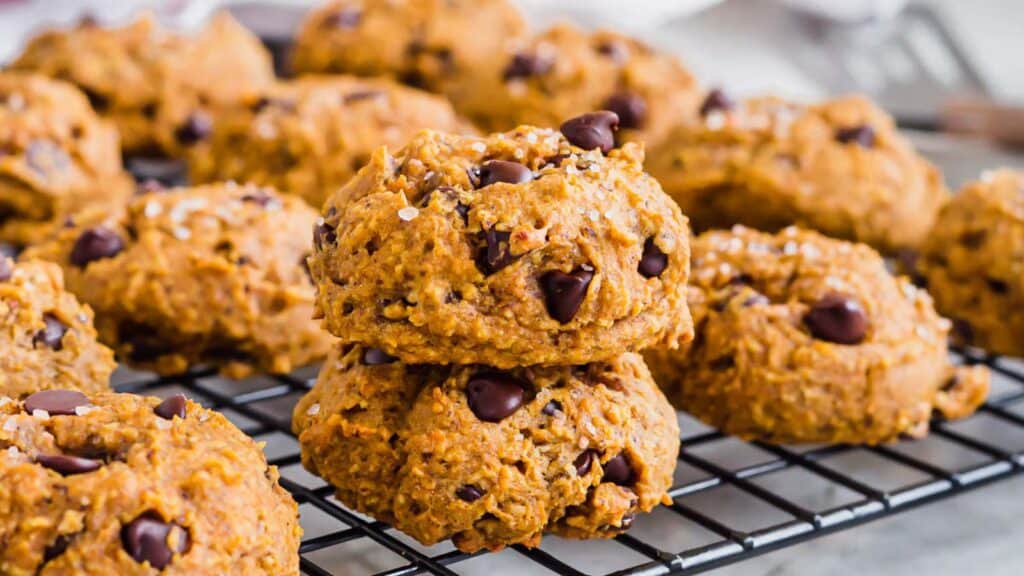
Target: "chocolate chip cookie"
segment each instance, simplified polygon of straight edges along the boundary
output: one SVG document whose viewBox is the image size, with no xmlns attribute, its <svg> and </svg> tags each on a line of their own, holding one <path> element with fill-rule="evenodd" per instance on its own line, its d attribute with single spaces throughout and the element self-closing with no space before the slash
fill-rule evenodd
<svg viewBox="0 0 1024 576">
<path fill-rule="evenodd" d="M 59 263 L 64 269 L 68 288 L 97 311 L 97 327 L 102 340 L 114 347 L 124 361 L 165 374 L 179 373 L 196 364 L 213 364 L 231 376 L 242 376 L 253 369 L 280 374 L 324 357 L 329 339 L 313 319 L 313 288 L 304 261 L 310 248 L 316 213 L 297 198 L 279 195 L 267 188 L 226 184 L 201 187 L 151 191 L 133 198 L 120 215 L 97 214 L 83 215 L 51 241 L 32 248 L 25 254 Z"/>
<path fill-rule="evenodd" d="M 292 55 L 292 66 L 297 73 L 339 73 L 366 76 L 388 76 L 410 85 L 438 92 L 446 92 L 457 79 L 489 66 L 494 54 L 503 52 L 507 45 L 525 33 L 525 25 L 521 16 L 509 0 L 424 0 L 395 2 L 391 0 L 334 0 L 309 13 L 296 37 Z"/>
<path fill-rule="evenodd" d="M 209 138 L 195 146 L 189 156 L 190 174 L 195 183 L 229 179 L 276 186 L 280 191 L 298 195 L 319 209 L 328 195 L 348 181 L 378 147 L 400 148 L 417 130 L 428 128 L 456 132 L 470 128 L 457 118 L 449 103 L 442 98 L 384 80 L 324 76 L 279 83 L 263 91 L 246 106 L 219 115 Z"/>
<path fill-rule="evenodd" d="M 122 168 L 118 135 L 113 127 L 98 118 L 83 95 L 71 85 L 36 75 L 0 72 L 0 241 L 12 247 L 13 252 L 48 235 L 73 213 L 86 207 L 109 207 L 123 203 L 135 186 Z"/>
<path fill-rule="evenodd" d="M 605 109 L 617 113 L 620 119 L 619 140 L 641 140 L 651 145 L 661 140 L 670 126 L 696 118 L 701 99 L 700 91 L 693 77 L 674 56 L 657 52 L 639 41 L 610 31 L 586 32 L 567 24 L 554 27 L 528 41 L 491 56 L 490 66 L 462 79 L 448 93 L 459 111 L 487 130 L 509 130 L 521 124 L 554 127 L 567 118 L 589 110 Z"/>
<path fill-rule="evenodd" d="M 112 351 L 98 343 L 91 310 L 64 289 L 61 271 L 55 264 L 36 261 L 23 261 L 17 264 L 0 255 L 0 322 L 5 328 L 0 334 L 0 396 L 17 399 L 44 389 L 65 388 L 94 392 L 107 390 L 110 375 L 115 367 Z"/>
<path fill-rule="evenodd" d="M 221 416 L 179 396 L 162 400 L 126 394 L 102 393 L 87 395 L 71 390 L 51 390 L 34 394 L 20 401 L 0 397 L 0 529 L 0 573 L 13 576 L 85 574 L 237 575 L 298 576 L 299 529 L 296 504 L 278 484 L 278 470 L 268 465 L 260 447 Z"/>
<path fill-rule="evenodd" d="M 600 112 L 566 121 L 561 131 L 526 127 L 482 138 L 425 131 L 396 153 L 378 149 L 365 168 L 326 202 L 323 221 L 316 228 L 310 268 L 318 287 L 317 308 L 328 329 L 342 340 L 380 348 L 411 363 L 480 363 L 503 368 L 534 364 L 576 364 L 610 358 L 657 343 L 673 345 L 688 338 L 692 330 L 685 299 L 688 264 L 688 221 L 642 167 L 642 147 L 631 143 L 616 149 L 613 131 L 619 119 L 611 112 Z"/>
<path fill-rule="evenodd" d="M 934 311 L 931 298 L 904 278 L 891 276 L 879 254 L 866 246 L 830 239 L 813 232 L 788 228 L 773 236 L 736 226 L 732 231 L 710 231 L 694 239 L 690 302 L 696 328 L 695 340 L 678 351 L 658 349 L 644 353 L 653 373 L 675 405 L 732 435 L 771 442 L 879 443 L 897 439 L 900 435 L 923 436 L 934 409 L 947 418 L 965 417 L 983 401 L 988 391 L 988 372 L 983 368 L 953 368 L 947 359 L 946 342 L 950 323 Z"/>
<path fill-rule="evenodd" d="M 960 344 L 979 346 L 995 353 L 1024 357 L 1024 282 L 1021 272 L 1024 246 L 1024 173 L 1004 169 L 984 174 L 981 180 L 967 185 L 943 208 L 926 243 L 919 264 L 939 310 L 954 319 L 955 335 Z"/>
<path fill-rule="evenodd" d="M 611 537 L 631 526 L 634 515 L 666 501 L 679 448 L 677 419 L 638 355 L 629 353 L 602 362 L 572 367 L 520 368 L 506 372 L 483 366 L 406 365 L 379 349 L 339 345 L 325 365 L 314 389 L 296 406 L 292 423 L 301 443 L 304 465 L 333 484 L 342 503 L 390 523 L 428 545 L 449 538 L 462 550 L 496 549 L 513 544 L 538 545 L 543 531 L 576 538 Z"/>
<path fill-rule="evenodd" d="M 920 246 L 947 194 L 940 172 L 917 154 L 909 142 L 898 133 L 890 117 L 863 97 L 846 97 L 805 107 L 773 98 L 758 98 L 735 104 L 720 91 L 712 91 L 701 106 L 702 121 L 680 126 L 651 152 L 647 167 L 693 220 L 695 229 L 726 228 L 738 223 L 772 232 L 792 224 L 818 230 L 833 237 L 864 242 L 886 253 Z"/>
<path fill-rule="evenodd" d="M 13 69 L 34 71 L 73 82 L 85 92 L 97 112 L 114 121 L 120 131 L 125 151 L 134 154 L 180 154 L 184 148 L 208 135 L 211 125 L 211 114 L 220 108 L 234 105 L 245 95 L 274 81 L 271 58 L 258 39 L 225 13 L 217 16 L 198 33 L 188 36 L 167 31 L 148 15 L 123 28 L 101 28 L 87 22 L 72 29 L 48 31 L 34 38 L 12 65 Z"/>
</svg>

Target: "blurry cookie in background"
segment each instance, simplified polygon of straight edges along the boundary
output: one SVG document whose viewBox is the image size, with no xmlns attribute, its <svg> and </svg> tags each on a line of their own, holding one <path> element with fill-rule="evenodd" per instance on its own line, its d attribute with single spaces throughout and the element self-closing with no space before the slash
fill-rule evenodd
<svg viewBox="0 0 1024 576">
<path fill-rule="evenodd" d="M 718 90 L 710 92 L 702 105 L 700 122 L 679 125 L 661 145 L 653 146 L 646 166 L 693 221 L 694 229 L 725 228 L 739 224 L 772 232 L 794 224 L 839 238 L 867 243 L 886 254 L 920 247 L 948 193 L 938 169 L 921 157 L 895 127 L 891 117 L 862 97 L 845 97 L 805 106 L 767 96 L 736 103 Z"/>
<path fill-rule="evenodd" d="M 81 88 L 99 114 L 112 120 L 118 126 L 126 154 L 179 155 L 185 147 L 205 137 L 209 133 L 212 110 L 236 104 L 245 94 L 273 82 L 272 60 L 258 38 L 225 14 L 218 14 L 203 29 L 192 35 L 182 35 L 163 28 L 149 14 L 122 28 L 105 28 L 86 22 L 74 28 L 48 31 L 32 39 L 12 64 L 13 69 L 37 72 L 69 81 Z"/>
<path fill-rule="evenodd" d="M 243 106 L 218 115 L 209 136 L 192 147 L 188 156 L 191 179 L 196 183 L 232 180 L 273 186 L 282 192 L 297 195 L 318 209 L 327 197 L 344 184 L 368 161 L 372 152 L 383 145 L 397 151 L 418 130 L 430 128 L 451 132 L 473 131 L 468 124 L 460 120 L 444 98 L 401 85 L 385 78 L 367 79 L 350 76 L 309 76 L 268 86 Z"/>
</svg>

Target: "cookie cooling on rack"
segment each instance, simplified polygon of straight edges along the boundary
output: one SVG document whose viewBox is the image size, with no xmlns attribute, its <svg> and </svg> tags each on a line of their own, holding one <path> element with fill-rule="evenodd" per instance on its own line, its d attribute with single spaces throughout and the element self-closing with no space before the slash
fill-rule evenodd
<svg viewBox="0 0 1024 576">
<path fill-rule="evenodd" d="M 931 298 L 904 278 L 892 277 L 879 254 L 866 246 L 831 239 L 791 227 L 773 236 L 736 226 L 732 231 L 710 231 L 694 239 L 690 302 L 696 328 L 695 340 L 678 351 L 655 349 L 644 353 L 653 374 L 675 405 L 727 433 L 743 438 L 782 443 L 800 442 L 877 443 L 926 434 L 933 409 L 949 419 L 968 415 L 986 398 L 989 377 L 984 368 L 955 368 L 948 363 L 946 344 L 950 323 L 934 311 Z"/>
</svg>

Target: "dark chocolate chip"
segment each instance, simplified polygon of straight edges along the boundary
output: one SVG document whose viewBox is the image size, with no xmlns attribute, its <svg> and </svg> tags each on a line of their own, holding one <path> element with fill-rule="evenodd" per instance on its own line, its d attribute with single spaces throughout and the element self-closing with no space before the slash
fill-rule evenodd
<svg viewBox="0 0 1024 576">
<path fill-rule="evenodd" d="M 593 463 L 598 457 L 598 453 L 593 450 L 585 450 L 575 459 L 573 463 L 577 473 L 577 476 L 586 476 L 592 468 Z"/>
<path fill-rule="evenodd" d="M 44 565 L 49 562 L 65 553 L 71 542 L 71 537 L 68 535 L 61 534 L 49 545 L 45 548 L 43 556 L 43 563 Z"/>
<path fill-rule="evenodd" d="M 468 224 L 468 216 L 470 211 L 470 207 L 460 202 L 456 204 L 455 209 L 456 213 L 460 216 L 464 224 Z"/>
<path fill-rule="evenodd" d="M 455 493 L 458 498 L 466 502 L 471 503 L 480 499 L 485 493 L 479 488 L 473 485 L 464 485 L 456 489 Z"/>
<path fill-rule="evenodd" d="M 966 320 L 959 318 L 952 318 L 952 332 L 953 340 L 959 344 L 964 345 L 971 345 L 974 340 L 974 330 L 972 325 Z"/>
<path fill-rule="evenodd" d="M 317 249 L 321 250 L 326 246 L 335 242 L 337 238 L 337 236 L 335 228 L 326 222 L 318 222 L 314 228 L 314 242 Z"/>
<path fill-rule="evenodd" d="M 811 307 L 802 320 L 814 337 L 818 339 L 839 344 L 852 345 L 861 343 L 867 334 L 867 317 L 861 305 L 855 300 L 839 294 L 830 294 L 825 296 Z"/>
<path fill-rule="evenodd" d="M 710 91 L 701 105 L 699 111 L 701 116 L 705 117 L 715 110 L 727 111 L 732 109 L 734 104 L 730 98 L 720 88 L 715 88 Z"/>
<path fill-rule="evenodd" d="M 43 318 L 44 324 L 44 328 L 40 329 L 33 337 L 33 346 L 36 347 L 43 345 L 55 351 L 59 351 L 63 349 L 62 340 L 68 329 L 66 325 L 53 315 L 46 313 Z"/>
<path fill-rule="evenodd" d="M 466 387 L 467 402 L 472 412 L 482 421 L 496 423 L 513 414 L 523 405 L 527 383 L 507 373 L 492 371 L 478 373 L 470 378 Z"/>
<path fill-rule="evenodd" d="M 154 413 L 161 418 L 172 421 L 175 416 L 182 419 L 186 418 L 186 410 L 187 404 L 185 395 L 179 393 L 168 397 L 154 408 Z"/>
<path fill-rule="evenodd" d="M 532 53 L 519 53 L 514 55 L 512 59 L 503 71 L 503 77 L 505 81 L 524 78 L 528 78 L 545 74 L 554 66 L 554 59 L 549 56 Z"/>
<path fill-rule="evenodd" d="M 548 158 L 547 158 L 541 166 L 541 169 L 548 167 L 552 167 L 556 168 L 560 167 L 563 161 L 573 156 L 570 154 L 557 154 L 553 156 Z"/>
<path fill-rule="evenodd" d="M 69 259 L 71 264 L 78 267 L 84 267 L 88 264 L 95 261 L 113 257 L 120 253 L 124 248 L 124 242 L 118 233 L 108 228 L 101 226 L 85 230 L 74 243 Z"/>
<path fill-rule="evenodd" d="M 509 241 L 511 232 L 489 229 L 482 233 L 484 244 L 479 251 L 476 262 L 479 269 L 486 275 L 492 274 L 509 265 L 513 260 L 510 251 Z"/>
<path fill-rule="evenodd" d="M 872 148 L 875 143 L 875 132 L 870 125 L 860 125 L 851 127 L 836 129 L 835 136 L 836 141 L 846 144 L 849 143 L 854 143 L 866 148 Z"/>
<path fill-rule="evenodd" d="M 550 400 L 542 409 L 542 413 L 549 416 L 553 416 L 557 413 L 563 411 L 563 406 L 559 401 L 555 400 Z"/>
<path fill-rule="evenodd" d="M 33 394 L 27 397 L 24 402 L 24 407 L 27 412 L 31 413 L 37 410 L 43 410 L 52 416 L 59 415 L 75 415 L 75 408 L 91 405 L 88 398 L 80 392 L 71 390 L 45 390 Z"/>
<path fill-rule="evenodd" d="M 356 8 L 347 7 L 330 14 L 322 21 L 322 25 L 326 28 L 350 29 L 359 25 L 362 19 L 362 11 Z"/>
<path fill-rule="evenodd" d="M 180 144 L 187 146 L 193 145 L 209 137 L 213 129 L 213 119 L 207 114 L 200 111 L 195 111 L 188 116 L 184 122 L 175 130 L 175 137 Z"/>
<path fill-rule="evenodd" d="M 60 454 L 37 454 L 34 461 L 46 468 L 54 471 L 63 476 L 67 476 L 91 472 L 99 469 L 102 465 L 102 461 L 85 458 Z"/>
<path fill-rule="evenodd" d="M 482 188 L 493 184 L 500 183 L 521 184 L 533 180 L 533 174 L 527 166 L 514 162 L 499 160 L 491 160 L 481 165 L 477 172 L 479 179 L 477 187 Z"/>
<path fill-rule="evenodd" d="M 604 153 L 610 152 L 615 146 L 614 132 L 619 128 L 619 118 L 616 113 L 609 111 L 598 111 L 567 120 L 560 126 L 560 130 L 570 143 L 586 150 L 600 149 Z"/>
<path fill-rule="evenodd" d="M 603 468 L 604 474 L 602 481 L 611 483 L 622 486 L 628 486 L 633 484 L 635 480 L 634 476 L 634 472 L 628 459 L 625 455 L 620 453 L 605 463 Z"/>
<path fill-rule="evenodd" d="M 668 262 L 668 255 L 661 250 L 655 243 L 653 238 L 648 238 L 645 242 L 638 268 L 638 272 L 643 276 L 647 278 L 651 278 L 658 277 L 667 268 Z"/>
<path fill-rule="evenodd" d="M 343 100 L 345 104 L 350 104 L 356 102 L 381 98 L 387 95 L 383 91 L 374 89 L 360 89 L 362 90 L 357 90 L 344 95 Z"/>
<path fill-rule="evenodd" d="M 597 46 L 597 52 L 602 55 L 607 57 L 617 63 L 623 63 L 628 60 L 630 52 L 629 47 L 623 42 L 615 40 L 607 40 Z"/>
<path fill-rule="evenodd" d="M 0 242 L 0 258 L 6 258 L 15 259 L 19 256 L 23 249 L 21 247 L 5 242 Z"/>
<path fill-rule="evenodd" d="M 122 544 L 125 550 L 137 563 L 148 563 L 157 570 L 161 570 L 170 564 L 175 554 L 182 554 L 188 549 L 189 539 L 187 531 L 177 525 L 163 521 L 156 512 L 147 512 L 133 520 L 122 528 L 121 533 Z M 180 530 L 176 549 L 172 549 L 168 541 L 172 530 Z"/>
<path fill-rule="evenodd" d="M 617 114 L 621 128 L 626 129 L 639 129 L 644 126 L 647 116 L 647 104 L 645 99 L 640 95 L 633 92 L 623 91 L 613 95 L 604 103 L 604 108 Z"/>
<path fill-rule="evenodd" d="M 986 283 L 990 290 L 998 294 L 1004 294 L 1008 293 L 1009 289 L 1009 284 L 1005 281 L 996 278 L 988 277 L 986 279 Z"/>
<path fill-rule="evenodd" d="M 563 324 L 571 321 L 576 314 L 586 296 L 588 287 L 594 276 L 593 272 L 586 270 L 578 270 L 569 274 L 559 271 L 548 271 L 540 279 L 540 284 L 545 297 L 546 306 L 550 316 Z"/>
<path fill-rule="evenodd" d="M 89 88 L 80 86 L 80 88 L 84 93 L 89 101 L 90 104 L 93 109 L 98 112 L 104 112 L 109 106 L 109 99 L 105 96 Z"/>
<path fill-rule="evenodd" d="M 254 192 L 248 193 L 241 197 L 242 202 L 253 203 L 265 208 L 277 201 L 277 199 L 271 194 L 264 190 L 259 190 Z"/>
<path fill-rule="evenodd" d="M 9 281 L 13 274 L 13 266 L 10 260 L 9 260 L 4 256 L 0 253 L 0 282 L 4 282 Z"/>
<path fill-rule="evenodd" d="M 389 354 L 378 348 L 374 348 L 365 348 L 361 355 L 361 363 L 364 365 L 371 366 L 391 364 L 397 361 L 398 358 Z"/>
</svg>

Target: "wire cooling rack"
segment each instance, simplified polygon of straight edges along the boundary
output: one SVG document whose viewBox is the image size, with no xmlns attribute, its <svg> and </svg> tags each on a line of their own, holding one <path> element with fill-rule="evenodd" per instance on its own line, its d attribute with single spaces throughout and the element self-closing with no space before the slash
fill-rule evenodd
<svg viewBox="0 0 1024 576">
<path fill-rule="evenodd" d="M 668 575 L 703 572 L 945 498 L 1020 473 L 1024 467 L 1024 363 L 968 351 L 950 351 L 956 362 L 989 365 L 993 372 L 993 390 L 988 402 L 972 418 L 954 422 L 934 421 L 929 438 L 876 447 L 830 446 L 776 446 L 738 441 L 682 416 L 681 454 L 671 494 L 672 504 L 638 517 L 631 531 L 612 540 L 578 542 L 547 536 L 539 549 L 514 547 L 498 553 L 463 554 L 447 543 L 427 548 L 386 525 L 347 509 L 334 500 L 331 488 L 301 468 L 298 445 L 290 431 L 291 408 L 312 385 L 316 370 L 311 367 L 286 376 L 259 376 L 239 381 L 223 379 L 212 370 L 200 370 L 172 379 L 120 368 L 113 379 L 118 390 L 163 396 L 179 392 L 222 412 L 250 436 L 266 443 L 267 458 L 281 469 L 283 485 L 299 503 L 305 535 L 300 551 L 302 572 L 310 576 L 452 574 Z"/>
</svg>

